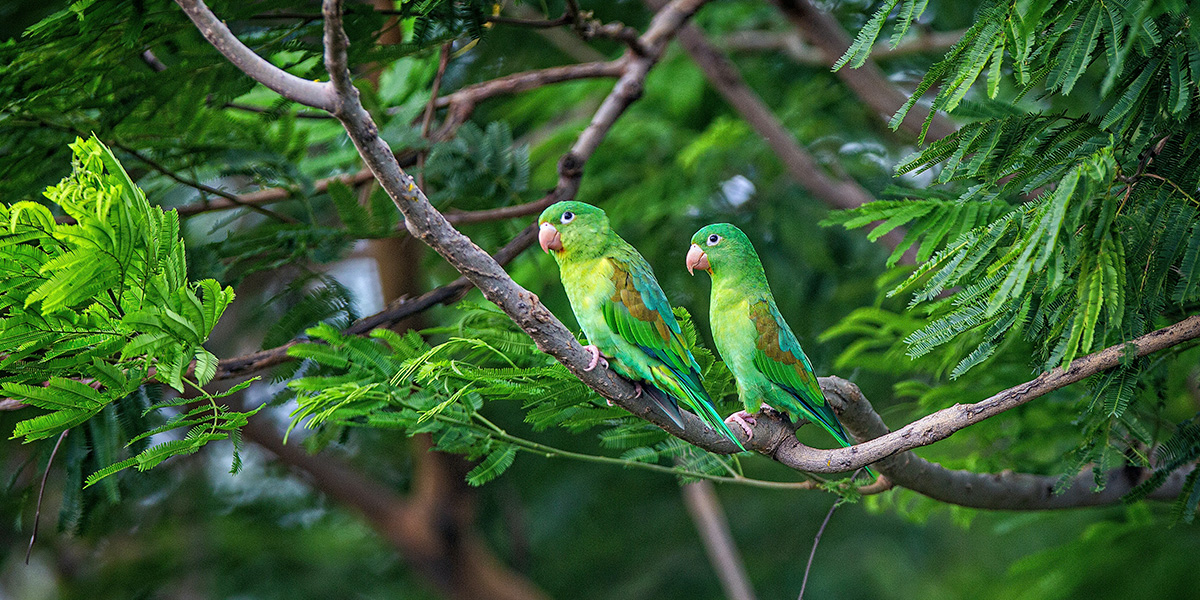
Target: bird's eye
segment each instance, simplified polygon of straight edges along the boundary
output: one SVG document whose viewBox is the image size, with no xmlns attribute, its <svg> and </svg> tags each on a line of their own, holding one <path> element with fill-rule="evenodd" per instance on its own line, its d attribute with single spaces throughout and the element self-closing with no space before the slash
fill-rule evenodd
<svg viewBox="0 0 1200 600">
<path fill-rule="evenodd" d="M 722 237 L 716 234 L 711 234 L 707 240 L 707 246 L 714 246 L 721 241 Z"/>
<path fill-rule="evenodd" d="M 570 211 L 566 211 L 561 215 L 560 221 L 563 225 L 571 222 L 575 218 L 575 214 Z"/>
</svg>

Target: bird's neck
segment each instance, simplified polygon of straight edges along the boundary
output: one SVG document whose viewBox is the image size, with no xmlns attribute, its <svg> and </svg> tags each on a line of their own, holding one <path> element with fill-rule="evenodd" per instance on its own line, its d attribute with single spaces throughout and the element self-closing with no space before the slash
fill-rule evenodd
<svg viewBox="0 0 1200 600">
<path fill-rule="evenodd" d="M 570 244 L 565 244 L 563 249 L 555 253 L 555 257 L 559 261 L 560 265 L 564 265 L 598 259 L 607 255 L 611 251 L 612 241 L 607 236 L 598 238 L 590 238 L 583 240 L 571 240 Z"/>
<path fill-rule="evenodd" d="M 765 294 L 769 295 L 769 287 L 761 263 L 755 261 L 751 264 L 740 265 L 740 268 L 726 270 L 714 269 L 712 273 L 714 300 L 719 292 L 723 294 L 732 294 L 736 296 L 761 295 Z"/>
<path fill-rule="evenodd" d="M 724 315 L 741 313 L 746 310 L 746 304 L 755 299 L 772 297 L 761 267 L 755 269 L 743 269 L 733 272 L 724 272 L 714 269 L 712 277 L 713 281 L 710 299 L 710 317 L 715 322 Z"/>
</svg>

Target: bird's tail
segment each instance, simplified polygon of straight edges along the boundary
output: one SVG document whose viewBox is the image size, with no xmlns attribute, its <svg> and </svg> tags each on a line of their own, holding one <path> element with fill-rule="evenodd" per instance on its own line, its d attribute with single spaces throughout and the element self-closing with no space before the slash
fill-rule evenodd
<svg viewBox="0 0 1200 600">
<path fill-rule="evenodd" d="M 742 451 L 747 450 L 734 435 L 728 426 L 714 408 L 710 397 L 705 388 L 698 382 L 698 378 L 687 377 L 665 366 L 651 368 L 656 377 L 656 383 L 668 388 L 666 391 L 677 398 L 685 401 L 690 409 L 696 413 L 707 426 L 716 431 L 734 443 Z"/>
<path fill-rule="evenodd" d="M 681 411 L 674 397 L 652 384 L 644 384 L 642 389 L 644 394 L 650 398 L 659 409 L 677 425 L 683 429 L 684 423 Z"/>
</svg>

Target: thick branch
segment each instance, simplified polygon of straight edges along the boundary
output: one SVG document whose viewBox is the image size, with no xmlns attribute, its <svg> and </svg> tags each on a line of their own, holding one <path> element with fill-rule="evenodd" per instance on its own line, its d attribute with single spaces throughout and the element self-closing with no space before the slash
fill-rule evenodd
<svg viewBox="0 0 1200 600">
<path fill-rule="evenodd" d="M 779 7 L 793 24 L 811 44 L 819 49 L 828 65 L 832 66 L 845 52 L 851 44 L 851 39 L 833 17 L 815 8 L 809 0 L 774 0 Z M 837 76 L 866 104 L 888 122 L 907 100 L 906 95 L 890 83 L 879 66 L 869 59 L 862 67 L 855 69 L 845 67 L 837 71 Z M 942 114 L 935 113 L 926 139 L 934 140 L 946 137 L 958 129 Z M 925 118 L 914 111 L 910 111 L 901 125 L 906 130 L 919 136 Z"/>
<path fill-rule="evenodd" d="M 376 129 L 368 114 L 357 103 L 353 89 L 346 85 L 349 72 L 336 70 L 341 63 L 340 15 L 335 0 L 325 2 L 325 28 L 338 30 L 326 36 L 333 40 L 327 61 L 335 85 L 347 92 L 340 100 L 336 113 L 365 160 L 406 218 L 406 225 L 411 233 L 431 246 L 482 290 L 486 298 L 499 306 L 546 351 L 601 394 L 673 433 L 707 445 L 720 444 L 718 435 L 692 416 L 683 430 L 656 411 L 642 399 L 634 399 L 632 386 L 607 370 L 585 371 L 588 356 L 567 330 L 534 296 L 511 280 L 499 265 L 467 238 L 453 228 L 428 202 L 423 193 L 397 165 L 378 137 Z M 553 195 L 557 200 L 574 197 L 582 172 L 581 167 L 625 108 L 641 94 L 645 74 L 661 53 L 666 40 L 702 4 L 702 0 L 677 0 L 656 15 L 642 43 L 651 54 L 630 58 L 631 63 L 583 133 L 560 163 L 560 180 Z"/>
<path fill-rule="evenodd" d="M 334 104 L 334 93 L 329 84 L 311 81 L 290 74 L 259 56 L 234 36 L 227 26 L 215 16 L 202 0 L 177 0 L 177 2 L 208 41 L 232 63 L 249 76 L 288 99 L 313 107 L 333 112 Z"/>
<path fill-rule="evenodd" d="M 959 404 L 929 415 L 897 430 L 850 447 L 831 450 L 814 449 L 801 444 L 782 421 L 773 419 L 759 419 L 754 431 L 753 448 L 785 464 L 801 471 L 827 473 L 851 471 L 902 452 L 937 442 L 966 427 L 1021 405 L 1033 399 L 1119 365 L 1131 345 L 1139 357 L 1200 337 L 1200 316 L 1192 316 L 1182 321 L 1131 340 L 1074 360 L 1066 369 L 1057 367 L 1028 382 L 1009 388 L 975 404 Z M 862 397 L 854 385 L 837 378 L 823 378 L 823 384 L 842 399 Z M 899 485 L 908 486 L 883 465 L 880 469 Z M 847 426 L 856 419 L 850 415 L 846 421 Z M 834 402 L 835 409 L 843 402 Z"/>
<path fill-rule="evenodd" d="M 1055 476 L 1011 472 L 985 473 L 949 469 L 918 457 L 909 450 L 876 463 L 876 468 L 886 473 L 887 483 L 901 486 L 939 501 L 969 507 L 999 510 L 1044 510 L 1106 505 L 1120 502 L 1123 496 L 1150 474 L 1147 470 L 1131 467 L 1116 469 L 1105 474 L 1106 486 L 1101 492 L 1094 491 L 1095 476 L 1088 470 L 1077 476 L 1058 494 L 1053 493 L 1060 479 Z M 855 385 L 840 379 L 830 378 L 822 382 L 832 404 L 840 410 L 840 419 L 849 431 L 859 439 L 876 439 L 889 434 L 888 428 Z M 1174 499 L 1181 491 L 1190 468 L 1173 472 L 1162 487 L 1148 495 L 1153 499 Z"/>
</svg>

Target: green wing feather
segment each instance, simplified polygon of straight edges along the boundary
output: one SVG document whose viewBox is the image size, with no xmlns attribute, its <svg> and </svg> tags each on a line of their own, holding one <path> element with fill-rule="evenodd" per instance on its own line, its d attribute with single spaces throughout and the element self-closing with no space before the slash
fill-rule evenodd
<svg viewBox="0 0 1200 600">
<path fill-rule="evenodd" d="M 650 367 L 656 378 L 653 383 L 678 400 L 683 400 L 707 425 L 730 439 L 744 449 L 713 407 L 711 399 L 701 383 L 700 368 L 683 340 L 681 329 L 662 290 L 655 279 L 649 266 L 639 254 L 626 257 L 607 257 L 613 266 L 613 280 L 615 291 L 612 297 L 602 303 L 603 316 L 610 330 L 639 348 L 662 365 Z M 670 408 L 663 406 L 671 417 Z"/>
<path fill-rule="evenodd" d="M 772 302 L 765 298 L 751 304 L 750 314 L 757 331 L 756 348 L 753 358 L 753 364 L 768 380 L 783 389 L 796 403 L 782 408 L 794 416 L 802 416 L 819 424 L 838 440 L 843 447 L 853 445 L 821 391 L 811 364 L 803 352 L 798 341 Z"/>
</svg>

